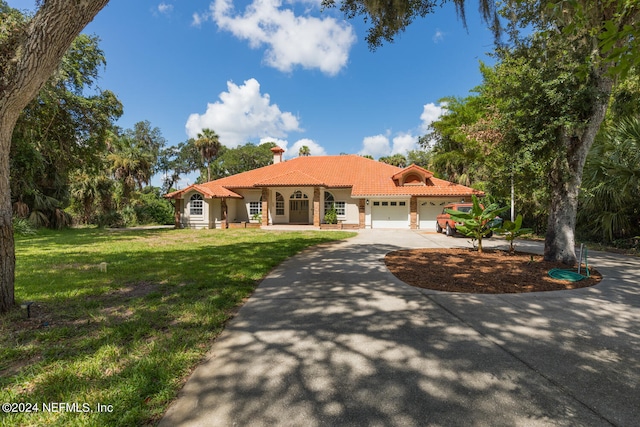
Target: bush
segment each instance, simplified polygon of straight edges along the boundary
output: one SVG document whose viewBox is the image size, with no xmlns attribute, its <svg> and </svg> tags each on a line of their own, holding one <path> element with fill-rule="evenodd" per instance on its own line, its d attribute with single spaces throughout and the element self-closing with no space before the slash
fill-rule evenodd
<svg viewBox="0 0 640 427">
<path fill-rule="evenodd" d="M 28 219 L 19 217 L 14 217 L 12 222 L 14 234 L 23 236 L 27 236 L 36 234 L 36 228 L 32 225 Z"/>
<path fill-rule="evenodd" d="M 473 206 L 469 212 L 462 212 L 450 209 L 445 209 L 446 212 L 450 214 L 450 218 L 454 221 L 463 225 L 456 225 L 456 230 L 466 236 L 471 237 L 473 241 L 478 241 L 478 253 L 483 253 L 482 239 L 492 233 L 500 225 L 493 221 L 495 217 L 508 210 L 508 207 L 499 208 L 497 204 L 491 204 L 485 208 L 480 203 L 477 197 L 472 195 Z"/>
<path fill-rule="evenodd" d="M 120 212 L 123 222 L 125 227 L 130 227 L 138 225 L 136 210 L 134 207 L 129 206 L 125 206 Z"/>
<path fill-rule="evenodd" d="M 95 222 L 99 227 L 118 228 L 124 227 L 125 225 L 122 215 L 116 211 L 112 211 L 104 213 L 97 216 Z"/>
<path fill-rule="evenodd" d="M 504 235 L 507 241 L 510 242 L 510 252 L 513 253 L 515 249 L 514 244 L 515 239 L 525 234 L 530 234 L 533 230 L 529 228 L 522 228 L 522 222 L 523 218 L 521 214 L 519 214 L 514 222 L 510 221 L 504 221 L 503 225 L 499 228 L 495 230 L 499 235 Z"/>
<path fill-rule="evenodd" d="M 330 210 L 325 213 L 324 219 L 325 223 L 330 224 L 337 224 L 337 212 L 333 206 Z"/>
<path fill-rule="evenodd" d="M 152 187 L 148 187 L 142 194 L 141 192 L 135 206 L 135 211 L 137 224 L 151 224 L 170 225 L 174 223 L 174 209 L 170 202 L 160 196 L 158 191 Z"/>
</svg>

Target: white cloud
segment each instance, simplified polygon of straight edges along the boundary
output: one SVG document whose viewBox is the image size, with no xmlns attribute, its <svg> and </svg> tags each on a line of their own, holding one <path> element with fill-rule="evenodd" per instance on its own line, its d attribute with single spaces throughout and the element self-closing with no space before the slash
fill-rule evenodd
<svg viewBox="0 0 640 427">
<path fill-rule="evenodd" d="M 312 156 L 319 156 L 326 155 L 326 152 L 324 148 L 314 141 L 310 139 L 305 138 L 299 140 L 294 143 L 290 150 L 285 152 L 285 158 L 291 158 L 298 157 L 300 148 L 304 146 L 308 147 Z"/>
<path fill-rule="evenodd" d="M 192 26 L 199 27 L 200 27 L 202 23 L 208 19 L 208 15 L 204 14 L 193 13 L 192 18 Z"/>
<path fill-rule="evenodd" d="M 432 39 L 435 44 L 437 44 L 442 41 L 444 40 L 444 35 L 446 34 L 439 29 L 436 29 L 436 31 L 433 36 Z"/>
<path fill-rule="evenodd" d="M 418 143 L 419 137 L 413 133 L 423 134 L 427 133 L 429 125 L 443 115 L 447 113 L 446 106 L 444 102 L 438 105 L 431 103 L 425 104 L 420 119 L 421 123 L 418 128 L 404 132 L 399 132 L 392 139 L 390 135 L 391 131 L 387 131 L 386 135 L 381 134 L 363 138 L 363 147 L 358 154 L 363 155 L 370 155 L 376 158 L 398 154 L 406 155 L 409 151 L 419 149 Z"/>
<path fill-rule="evenodd" d="M 173 10 L 173 5 L 169 4 L 163 2 L 158 5 L 157 10 L 162 14 L 170 14 Z"/>
<path fill-rule="evenodd" d="M 380 134 L 378 135 L 366 137 L 363 140 L 363 147 L 358 154 L 363 155 L 370 155 L 377 159 L 377 158 L 389 156 L 395 154 L 399 154 L 406 155 L 408 151 L 416 149 L 417 145 L 418 137 L 414 136 L 409 133 L 401 133 L 389 140 L 389 136 Z"/>
<path fill-rule="evenodd" d="M 192 25 L 199 26 L 206 20 L 212 20 L 222 29 L 228 31 L 238 38 L 248 41 L 250 47 L 254 49 L 266 46 L 264 61 L 269 65 L 284 72 L 291 72 L 296 65 L 308 69 L 318 69 L 329 75 L 336 75 L 347 63 L 350 49 L 356 40 L 355 32 L 350 24 L 326 15 L 320 18 L 309 15 L 310 11 L 317 7 L 318 1 L 300 0 L 296 2 L 314 6 L 308 8 L 304 15 L 295 15 L 292 8 L 282 8 L 282 0 L 255 0 L 245 9 L 244 14 L 236 13 L 231 0 L 215 0 L 210 6 L 209 12 L 193 15 Z"/>
<path fill-rule="evenodd" d="M 284 157 L 287 159 L 298 157 L 299 151 L 302 146 L 308 146 L 312 156 L 316 156 L 327 155 L 325 148 L 311 139 L 304 138 L 297 141 L 288 149 L 289 142 L 286 140 L 270 137 L 264 137 L 260 139 L 259 145 L 260 144 L 271 142 L 275 143 L 276 145 L 285 150 Z"/>
<path fill-rule="evenodd" d="M 420 117 L 421 121 L 422 121 L 421 128 L 422 133 L 427 133 L 429 130 L 429 125 L 447 112 L 446 107 L 447 103 L 442 103 L 438 106 L 433 103 L 428 103 L 423 106 L 423 112 Z"/>
<path fill-rule="evenodd" d="M 285 154 L 287 151 L 288 141 L 282 139 L 270 137 L 262 137 L 259 141 L 259 145 L 262 144 L 271 142 L 276 144 L 276 145 L 285 150 Z"/>
<path fill-rule="evenodd" d="M 415 150 L 417 147 L 418 138 L 417 137 L 407 133 L 403 133 L 393 138 L 393 147 L 390 154 L 401 154 L 406 155 L 408 151 Z"/>
<path fill-rule="evenodd" d="M 261 94 L 259 82 L 253 78 L 244 82 L 240 87 L 231 81 L 227 82 L 228 92 L 222 92 L 219 96 L 220 101 L 208 104 L 206 112 L 202 114 L 195 113 L 190 115 L 185 126 L 187 135 L 193 138 L 205 128 L 210 128 L 216 131 L 220 137 L 221 143 L 228 147 L 234 147 L 248 142 L 251 138 L 274 137 L 285 137 L 290 132 L 301 131 L 298 120 L 291 112 L 282 112 L 276 103 L 272 105 L 269 94 Z"/>
<path fill-rule="evenodd" d="M 383 156 L 387 156 L 391 153 L 391 149 L 389 139 L 387 136 L 381 134 L 373 136 L 365 137 L 363 140 L 363 149 L 357 154 L 364 155 L 370 155 L 376 158 Z"/>
</svg>

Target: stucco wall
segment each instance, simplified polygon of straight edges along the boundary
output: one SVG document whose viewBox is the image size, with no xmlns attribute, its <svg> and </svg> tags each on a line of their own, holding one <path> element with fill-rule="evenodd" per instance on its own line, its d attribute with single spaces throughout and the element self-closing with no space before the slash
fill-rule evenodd
<svg viewBox="0 0 640 427">
<path fill-rule="evenodd" d="M 325 213 L 324 206 L 324 192 L 330 192 L 334 197 L 334 201 L 339 202 L 345 202 L 345 217 L 339 217 L 338 220 L 346 224 L 359 224 L 359 212 L 358 207 L 359 199 L 351 197 L 351 191 L 350 187 L 345 189 L 325 189 L 321 194 L 321 213 L 320 217 L 322 222 L 324 222 L 324 217 Z"/>
<path fill-rule="evenodd" d="M 205 199 L 203 205 L 203 215 L 191 215 L 190 211 L 191 205 L 191 198 L 195 193 L 200 194 L 194 191 L 193 191 L 185 194 L 184 199 L 184 205 L 182 219 L 182 223 L 184 227 L 189 228 L 209 228 L 209 213 L 211 209 L 210 203 L 212 199 Z"/>
<path fill-rule="evenodd" d="M 309 203 L 308 220 L 309 225 L 313 223 L 313 187 L 276 187 L 269 190 L 268 210 L 269 224 L 286 224 L 290 222 L 289 210 L 291 197 L 297 190 L 306 195 Z M 194 228 L 218 228 L 222 219 L 221 208 L 221 199 L 204 199 L 203 210 L 203 216 L 190 216 L 190 197 L 197 192 L 193 191 L 184 195 L 181 220 L 183 227 Z M 235 191 L 244 197 L 243 199 L 227 199 L 227 218 L 229 222 L 249 221 L 251 219 L 249 214 L 250 202 L 260 202 L 262 194 L 261 189 L 240 189 Z M 359 224 L 358 198 L 351 198 L 351 188 L 344 189 L 328 189 L 320 191 L 320 220 L 324 223 L 324 195 L 326 190 L 333 194 L 335 202 L 345 202 L 345 216 L 338 219 L 345 224 Z M 283 215 L 276 215 L 276 193 L 283 195 L 285 211 Z"/>
<path fill-rule="evenodd" d="M 235 222 L 248 221 L 251 219 L 249 213 L 249 202 L 259 202 L 261 197 L 261 190 L 234 190 L 245 198 L 241 199 L 229 199 L 227 200 L 229 216 L 229 222 Z"/>
</svg>

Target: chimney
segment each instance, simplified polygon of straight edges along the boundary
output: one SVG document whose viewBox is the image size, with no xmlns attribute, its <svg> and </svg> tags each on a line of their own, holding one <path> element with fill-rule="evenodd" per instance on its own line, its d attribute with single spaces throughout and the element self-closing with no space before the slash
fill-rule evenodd
<svg viewBox="0 0 640 427">
<path fill-rule="evenodd" d="M 275 147 L 271 148 L 271 152 L 272 151 L 274 155 L 273 164 L 281 163 L 283 161 L 282 158 L 282 154 L 286 151 L 278 146 Z"/>
</svg>

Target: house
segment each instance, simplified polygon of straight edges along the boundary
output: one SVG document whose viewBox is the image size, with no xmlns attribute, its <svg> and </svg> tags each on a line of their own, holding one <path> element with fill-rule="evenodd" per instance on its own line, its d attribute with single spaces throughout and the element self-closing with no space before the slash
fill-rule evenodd
<svg viewBox="0 0 640 427">
<path fill-rule="evenodd" d="M 324 156 L 303 156 L 287 161 L 282 160 L 283 148 L 273 147 L 274 163 L 268 166 L 201 184 L 193 184 L 181 190 L 170 193 L 164 196 L 174 200 L 177 227 L 201 228 L 226 228 L 258 221 L 263 226 L 275 224 L 308 224 L 320 228 L 324 222 L 325 213 L 334 206 L 341 228 L 403 228 L 435 230 L 435 218 L 445 204 L 462 200 L 469 201 L 473 194 L 479 195 L 483 193 L 468 187 L 436 178 L 431 172 L 415 165 L 404 168 L 397 167 L 356 155 Z"/>
</svg>

